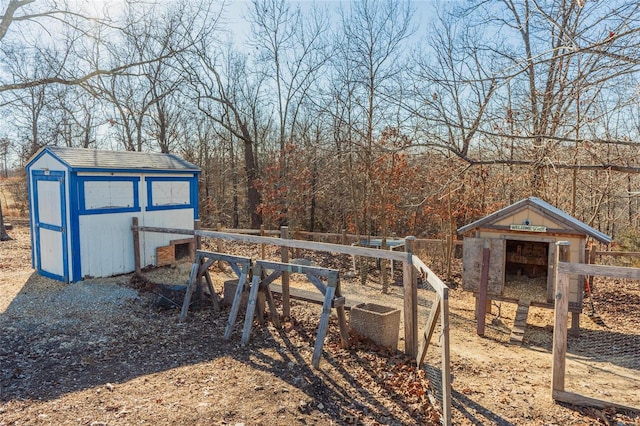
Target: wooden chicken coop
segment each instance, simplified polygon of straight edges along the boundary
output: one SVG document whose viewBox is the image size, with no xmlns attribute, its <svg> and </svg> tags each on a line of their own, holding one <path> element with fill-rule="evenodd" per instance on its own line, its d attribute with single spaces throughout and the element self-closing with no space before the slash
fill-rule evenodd
<svg viewBox="0 0 640 426">
<path fill-rule="evenodd" d="M 518 304 L 512 335 L 512 341 L 522 341 L 529 305 L 554 309 L 554 289 L 553 266 L 557 241 L 566 241 L 570 242 L 569 262 L 584 263 L 587 238 L 609 245 L 611 238 L 539 198 L 529 197 L 458 229 L 459 234 L 465 235 L 463 247 L 463 289 L 480 296 L 480 287 L 484 256 L 488 256 L 488 274 L 486 295 L 482 295 L 483 308 L 476 302 L 476 312 L 490 310 L 492 300 L 510 302 Z M 582 310 L 583 300 L 583 277 L 573 277 L 570 286 L 570 311 L 572 315 L 572 332 L 577 333 L 579 326 L 579 314 Z"/>
</svg>

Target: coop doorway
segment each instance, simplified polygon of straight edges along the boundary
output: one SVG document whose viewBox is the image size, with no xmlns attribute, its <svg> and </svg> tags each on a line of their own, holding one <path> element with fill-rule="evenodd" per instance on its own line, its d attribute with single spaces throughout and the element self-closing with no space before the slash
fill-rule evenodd
<svg viewBox="0 0 640 426">
<path fill-rule="evenodd" d="M 505 266 L 504 297 L 524 301 L 543 303 L 548 303 L 549 267 L 551 247 L 549 242 L 513 240 L 506 240 L 505 255 Z"/>
</svg>

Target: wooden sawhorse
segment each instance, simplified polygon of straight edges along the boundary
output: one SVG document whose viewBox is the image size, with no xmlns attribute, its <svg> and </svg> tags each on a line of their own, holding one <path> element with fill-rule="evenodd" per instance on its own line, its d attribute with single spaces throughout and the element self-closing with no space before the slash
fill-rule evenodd
<svg viewBox="0 0 640 426">
<path fill-rule="evenodd" d="M 218 297 L 214 290 L 213 285 L 208 269 L 215 261 L 224 261 L 228 263 L 239 279 L 238 290 L 241 292 L 250 271 L 251 265 L 251 259 L 218 253 L 198 250 L 195 256 L 190 275 L 180 315 L 180 322 L 186 319 L 192 295 L 194 290 L 204 277 L 213 302 L 215 312 L 220 312 L 220 306 Z M 239 300 L 236 307 L 236 300 L 239 297 L 234 297 L 234 303 L 231 310 L 234 322 L 239 308 Z"/>
<path fill-rule="evenodd" d="M 323 307 L 312 359 L 312 365 L 318 369 L 325 336 L 327 332 L 332 307 L 336 309 L 339 323 L 342 347 L 346 349 L 349 345 L 349 338 L 344 306 L 345 298 L 341 295 L 339 281 L 339 271 L 331 269 L 294 264 L 273 262 L 259 260 L 253 264 L 253 275 L 242 337 L 242 345 L 246 345 L 249 340 L 259 291 L 263 292 L 270 309 L 272 319 L 277 328 L 280 324 L 279 320 L 269 285 L 285 272 L 304 274 L 324 296 Z M 262 279 L 261 274 L 272 271 Z M 327 285 L 322 281 L 322 277 L 327 278 Z"/>
</svg>

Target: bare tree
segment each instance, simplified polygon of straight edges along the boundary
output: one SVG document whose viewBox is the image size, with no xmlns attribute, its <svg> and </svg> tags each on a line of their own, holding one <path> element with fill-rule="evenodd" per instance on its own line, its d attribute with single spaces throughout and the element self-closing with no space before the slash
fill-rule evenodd
<svg viewBox="0 0 640 426">
<path fill-rule="evenodd" d="M 328 16 L 317 8 L 303 14 L 299 7 L 293 8 L 284 0 L 253 0 L 249 16 L 252 27 L 252 43 L 257 49 L 259 62 L 264 65 L 265 79 L 272 84 L 262 86 L 268 92 L 272 86 L 276 103 L 276 111 L 278 119 L 279 169 L 279 184 L 282 189 L 288 188 L 288 161 L 285 147 L 287 143 L 293 143 L 293 132 L 299 118 L 301 106 L 303 105 L 313 83 L 318 79 L 320 72 L 328 57 L 326 36 L 329 28 Z M 283 190 L 279 198 L 280 210 L 280 225 L 288 225 L 288 193 Z"/>
<path fill-rule="evenodd" d="M 231 47 L 222 51 L 210 48 L 211 43 L 203 42 L 197 52 L 197 56 L 189 65 L 189 74 L 199 110 L 214 123 L 227 130 L 229 139 L 238 139 L 242 144 L 247 200 L 247 210 L 250 226 L 255 229 L 263 222 L 259 210 L 261 199 L 256 183 L 259 177 L 258 161 L 256 155 L 258 140 L 262 138 L 260 127 L 262 126 L 261 111 L 261 91 L 262 79 L 254 80 L 248 72 L 246 55 L 235 52 Z"/>
</svg>

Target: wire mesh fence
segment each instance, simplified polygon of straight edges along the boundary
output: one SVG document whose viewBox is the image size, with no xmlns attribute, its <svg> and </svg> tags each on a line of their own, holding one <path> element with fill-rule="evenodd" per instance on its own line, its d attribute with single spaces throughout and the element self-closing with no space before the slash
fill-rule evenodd
<svg viewBox="0 0 640 426">
<path fill-rule="evenodd" d="M 591 290 L 591 295 L 586 296 L 584 302 L 584 313 L 579 336 L 568 336 L 565 381 L 566 391 L 626 406 L 640 408 L 640 281 L 622 278 L 595 277 Z"/>
<path fill-rule="evenodd" d="M 443 337 L 440 319 L 437 319 L 436 327 L 429 346 L 424 354 L 422 367 L 425 371 L 431 385 L 432 396 L 442 405 L 443 399 L 442 366 L 442 353 Z M 419 313 L 418 320 L 421 332 L 425 329 L 427 321 L 437 307 L 435 303 L 437 292 L 425 281 L 421 286 L 419 301 Z M 421 338 L 421 344 L 424 343 Z"/>
</svg>

